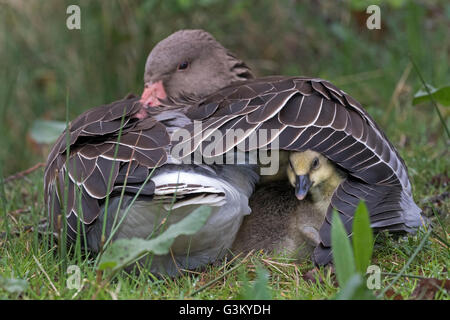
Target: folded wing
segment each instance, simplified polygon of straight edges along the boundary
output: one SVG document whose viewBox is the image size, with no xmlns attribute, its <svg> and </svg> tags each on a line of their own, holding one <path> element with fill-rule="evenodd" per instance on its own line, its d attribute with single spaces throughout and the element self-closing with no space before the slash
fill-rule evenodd
<svg viewBox="0 0 450 320">
<path fill-rule="evenodd" d="M 376 230 L 404 231 L 409 232 L 421 225 L 420 210 L 412 200 L 411 187 L 406 166 L 395 148 L 370 116 L 355 99 L 325 80 L 311 78 L 291 77 L 273 77 L 259 79 L 228 87 L 207 98 L 199 104 L 190 107 L 185 114 L 193 120 L 201 121 L 201 128 L 192 129 L 192 139 L 182 141 L 178 147 L 184 150 L 211 150 L 205 157 L 219 156 L 236 147 L 245 151 L 263 148 L 299 151 L 310 149 L 321 153 L 335 163 L 348 174 L 348 178 L 338 187 L 333 196 L 326 219 L 320 231 L 322 242 L 315 252 L 316 263 L 325 264 L 331 259 L 330 251 L 331 243 L 330 227 L 332 210 L 337 209 L 350 236 L 354 212 L 360 200 L 364 200 L 369 209 L 372 227 Z M 229 129 L 241 130 L 238 136 L 234 138 L 235 131 Z M 215 139 L 209 139 L 214 134 Z"/>
<path fill-rule="evenodd" d="M 167 156 L 166 149 L 169 143 L 169 137 L 164 126 L 153 118 L 141 120 L 132 117 L 140 110 L 139 99 L 130 97 L 111 104 L 92 109 L 82 114 L 70 124 L 68 129 L 60 136 L 49 155 L 44 176 L 45 188 L 45 200 L 49 214 L 57 230 L 61 228 L 60 213 L 65 212 L 68 225 L 68 236 L 74 241 L 77 231 L 77 220 L 88 226 L 99 216 L 100 208 L 108 194 L 124 192 L 135 193 L 139 190 L 141 195 L 152 196 L 154 187 L 151 182 L 141 186 L 150 173 L 150 169 L 166 162 Z"/>
</svg>

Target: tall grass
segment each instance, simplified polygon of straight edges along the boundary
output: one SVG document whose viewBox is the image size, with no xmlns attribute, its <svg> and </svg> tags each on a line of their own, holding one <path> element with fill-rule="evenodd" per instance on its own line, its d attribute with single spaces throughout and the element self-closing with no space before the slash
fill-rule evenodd
<svg viewBox="0 0 450 320">
<path fill-rule="evenodd" d="M 28 279 L 29 287 L 22 297 L 35 299 L 50 298 L 180 298 L 191 296 L 202 299 L 226 299 L 239 297 L 243 278 L 255 279 L 258 264 L 263 261 L 270 274 L 268 281 L 275 299 L 286 298 L 307 299 L 332 297 L 337 290 L 329 273 L 319 269 L 323 284 L 307 282 L 301 275 L 312 267 L 311 263 L 295 265 L 285 257 L 274 257 L 257 254 L 238 261 L 224 261 L 222 265 L 210 266 L 202 273 L 192 273 L 178 279 L 156 279 L 144 269 L 140 275 L 120 274 L 115 283 L 109 283 L 99 292 L 95 264 L 81 248 L 82 239 L 78 238 L 71 254 L 59 252 L 54 242 L 38 241 L 37 232 L 16 232 L 29 224 L 36 229 L 44 215 L 42 171 L 11 183 L 4 183 L 2 178 L 45 160 L 49 147 L 35 144 L 27 135 L 34 119 L 71 120 L 84 110 L 119 99 L 131 92 L 138 93 L 142 90 L 143 67 L 148 53 L 157 42 L 174 31 L 183 28 L 203 28 L 210 32 L 227 47 L 248 62 L 257 75 L 283 74 L 316 76 L 328 79 L 359 100 L 385 131 L 408 165 L 415 198 L 419 204 L 421 199 L 442 194 L 448 190 L 446 184 L 433 182 L 436 176 L 448 177 L 448 148 L 439 122 L 430 105 L 411 106 L 412 95 L 421 87 L 420 79 L 410 70 L 408 54 L 412 55 L 427 82 L 436 85 L 450 83 L 448 23 L 450 4 L 438 1 L 403 1 L 400 6 L 392 6 L 388 0 L 381 5 L 382 29 L 377 31 L 366 30 L 364 9 L 354 5 L 354 1 L 335 2 L 331 1 L 221 1 L 217 0 L 199 1 L 68 1 L 0 1 L 0 233 L 5 232 L 6 238 L 0 238 L 0 277 Z M 448 241 L 448 234 L 439 230 L 439 237 L 431 236 L 405 273 L 441 278 L 443 270 L 449 267 L 448 248 L 439 238 Z M 402 270 L 402 266 L 421 243 L 422 237 L 412 237 L 399 244 L 387 240 L 382 250 L 374 252 L 377 263 L 393 274 Z M 83 289 L 79 293 L 65 287 L 66 265 L 80 265 L 83 278 Z M 81 7 L 81 30 L 68 30 L 65 25 L 67 5 L 76 3 Z M 411 296 L 415 284 L 414 280 L 401 278 L 393 287 L 405 297 Z M 449 199 L 444 199 L 440 205 L 431 204 L 442 219 L 442 229 L 448 225 Z M 37 265 L 33 257 L 40 262 L 56 289 Z M 0 290 L 0 298 L 12 296 Z M 393 278 L 386 277 L 382 283 L 389 284 Z"/>
</svg>

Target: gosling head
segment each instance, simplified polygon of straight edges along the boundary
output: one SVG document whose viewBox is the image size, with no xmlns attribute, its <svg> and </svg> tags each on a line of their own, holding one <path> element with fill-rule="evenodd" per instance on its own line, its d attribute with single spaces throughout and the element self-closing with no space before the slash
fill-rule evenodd
<svg viewBox="0 0 450 320">
<path fill-rule="evenodd" d="M 335 174 L 336 170 L 333 164 L 325 157 L 319 153 L 311 150 L 307 150 L 303 152 L 292 152 L 289 156 L 289 164 L 287 168 L 287 172 L 288 178 L 292 186 L 295 187 L 295 195 L 299 200 L 303 200 L 311 189 L 316 188 L 329 179 Z"/>
</svg>

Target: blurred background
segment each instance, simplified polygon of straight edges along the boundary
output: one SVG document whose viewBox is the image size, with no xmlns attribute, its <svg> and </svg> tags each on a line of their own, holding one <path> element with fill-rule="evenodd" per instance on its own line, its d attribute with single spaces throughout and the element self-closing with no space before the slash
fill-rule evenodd
<svg viewBox="0 0 450 320">
<path fill-rule="evenodd" d="M 433 0 L 413 1 L 399 0 L 375 1 L 257 0 L 227 1 L 211 0 L 71 1 L 51 0 L 42 1 L 18 0 L 4 1 L 0 2 L 0 158 L 5 176 L 27 168 L 40 161 L 45 161 L 49 147 L 36 142 L 30 135 L 33 122 L 38 119 L 66 121 L 66 105 L 69 119 L 73 119 L 84 110 L 119 99 L 131 92 L 139 94 L 143 88 L 143 73 L 146 57 L 156 43 L 178 29 L 189 28 L 202 28 L 213 34 L 219 41 L 249 64 L 258 76 L 275 74 L 312 76 L 326 78 L 359 100 L 385 131 L 407 161 L 411 174 L 420 176 L 420 166 L 415 165 L 416 159 L 425 158 L 439 172 L 447 172 L 448 161 L 432 161 L 448 154 L 445 133 L 430 103 L 412 105 L 413 96 L 422 86 L 408 56 L 412 55 L 427 82 L 436 87 L 450 83 L 450 2 Z M 66 26 L 66 9 L 72 3 L 81 7 L 81 30 L 68 30 Z M 381 9 L 381 30 L 369 30 L 366 26 L 366 7 L 377 3 Z M 448 119 L 448 108 L 442 108 L 443 115 Z"/>
</svg>

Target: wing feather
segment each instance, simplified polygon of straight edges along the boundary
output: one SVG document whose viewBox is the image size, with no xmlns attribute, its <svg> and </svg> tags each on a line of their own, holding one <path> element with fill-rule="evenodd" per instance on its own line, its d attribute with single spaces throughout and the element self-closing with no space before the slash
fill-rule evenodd
<svg viewBox="0 0 450 320">
<path fill-rule="evenodd" d="M 279 130 L 279 149 L 301 151 L 310 149 L 318 151 L 335 163 L 348 174 L 348 178 L 338 187 L 333 195 L 326 219 L 320 231 L 322 242 L 316 250 L 315 256 L 317 263 L 327 263 L 330 257 L 329 251 L 331 245 L 330 232 L 331 213 L 335 208 L 339 213 L 350 236 L 354 212 L 360 200 L 365 201 L 371 215 L 372 226 L 375 230 L 408 231 L 420 224 L 420 211 L 411 197 L 411 187 L 405 164 L 392 144 L 370 116 L 355 99 L 327 81 L 319 79 L 289 77 L 287 78 L 263 78 L 245 82 L 245 88 L 233 90 L 228 87 L 229 96 L 224 92 L 215 95 L 216 101 L 208 100 L 208 103 L 216 102 L 217 109 L 210 114 L 210 118 L 236 116 L 232 122 L 217 122 L 215 129 L 225 138 L 227 128 L 244 129 L 247 137 L 252 129 L 257 136 L 264 129 L 275 128 Z M 238 107 L 232 108 L 229 101 L 237 98 L 247 99 Z M 237 145 L 240 140 L 235 138 L 235 144 L 224 147 L 224 139 L 219 140 L 222 147 L 217 150 L 228 150 Z M 256 108 L 245 114 L 241 111 L 251 106 Z"/>
<path fill-rule="evenodd" d="M 176 147 L 184 146 L 188 156 L 209 143 L 214 147 L 213 156 L 219 156 L 243 143 L 245 151 L 256 147 L 249 142 L 253 135 L 259 136 L 265 131 L 268 138 L 257 142 L 256 148 L 276 146 L 284 150 L 302 151 L 308 149 L 316 150 L 335 162 L 348 176 L 334 192 L 328 212 L 320 231 L 322 241 L 315 251 L 315 262 L 323 264 L 330 260 L 330 227 L 332 211 L 337 210 L 350 236 L 354 211 L 360 200 L 364 200 L 369 210 L 372 226 L 375 230 L 410 231 L 420 225 L 420 210 L 413 201 L 406 165 L 380 128 L 356 100 L 329 82 L 321 79 L 298 77 L 272 77 L 251 80 L 231 85 L 198 102 L 186 101 L 184 106 L 177 105 L 188 121 L 182 125 L 182 129 L 189 132 L 189 137 L 171 142 L 165 122 L 174 121 L 173 117 L 156 119 L 151 115 L 160 112 L 158 108 L 148 111 L 150 117 L 140 120 L 133 116 L 141 109 L 137 98 L 129 98 L 85 112 L 72 122 L 68 130 L 59 137 L 49 156 L 44 178 L 46 202 L 49 211 L 60 215 L 68 202 L 66 214 L 72 236 L 76 235 L 75 222 L 79 219 L 86 225 L 93 223 L 98 216 L 101 202 L 112 192 L 136 193 L 140 189 L 146 197 L 154 194 L 154 185 L 140 186 L 152 168 L 172 161 L 174 155 L 168 156 L 168 152 Z M 64 199 L 65 176 L 66 170 L 70 173 L 68 199 Z M 81 213 L 76 203 L 77 192 L 81 192 Z M 233 129 L 241 130 L 241 136 L 230 136 Z M 112 186 L 108 189 L 107 182 L 112 171 Z M 67 162 L 67 144 L 69 140 L 70 154 Z M 201 127 L 197 127 L 194 121 L 200 121 Z M 171 133 L 176 136 L 177 131 L 170 129 Z"/>
<path fill-rule="evenodd" d="M 100 208 L 106 197 L 114 192 L 120 192 L 124 188 L 127 193 L 135 193 L 141 189 L 143 195 L 151 197 L 154 186 L 150 183 L 141 188 L 149 173 L 149 169 L 164 164 L 167 160 L 166 151 L 170 142 L 165 126 L 151 118 L 140 120 L 132 116 L 141 108 L 137 98 L 132 97 L 90 110 L 82 114 L 70 124 L 69 129 L 60 136 L 50 152 L 44 176 L 45 190 L 45 200 L 57 234 L 61 225 L 59 216 L 65 212 L 68 226 L 68 236 L 74 240 L 79 229 L 77 225 L 79 220 L 87 227 L 96 220 L 100 212 Z M 66 161 L 66 153 L 70 149 L 70 158 Z M 70 179 L 65 180 L 66 171 Z"/>
</svg>

